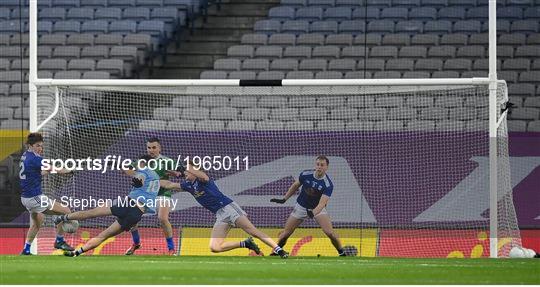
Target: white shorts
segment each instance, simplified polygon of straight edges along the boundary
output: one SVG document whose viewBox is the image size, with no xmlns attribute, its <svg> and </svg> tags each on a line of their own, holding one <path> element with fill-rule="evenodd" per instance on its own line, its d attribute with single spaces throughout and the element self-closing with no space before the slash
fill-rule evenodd
<svg viewBox="0 0 540 287">
<path fill-rule="evenodd" d="M 42 194 L 37 196 L 31 197 L 29 198 L 21 197 L 21 201 L 23 205 L 29 212 L 40 213 L 53 208 L 52 207 L 51 202 L 47 196 Z"/>
<path fill-rule="evenodd" d="M 307 214 L 307 209 L 296 203 L 292 212 L 291 215 L 292 216 L 298 219 L 304 220 L 310 217 Z M 317 216 L 323 214 L 328 214 L 326 208 L 323 208 L 319 214 L 317 214 Z"/>
<path fill-rule="evenodd" d="M 247 214 L 237 203 L 233 202 L 223 207 L 216 212 L 216 221 L 214 225 L 215 226 L 223 224 L 227 224 L 233 227 L 235 227 L 235 223 L 238 218 L 242 216 L 246 216 Z"/>
</svg>

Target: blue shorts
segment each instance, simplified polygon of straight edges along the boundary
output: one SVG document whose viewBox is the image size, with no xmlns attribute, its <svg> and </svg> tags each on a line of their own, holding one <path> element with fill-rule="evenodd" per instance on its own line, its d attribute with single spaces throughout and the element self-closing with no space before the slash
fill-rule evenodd
<svg viewBox="0 0 540 287">
<path fill-rule="evenodd" d="M 143 213 L 137 206 L 119 206 L 117 204 L 111 207 L 111 211 L 112 215 L 114 215 L 124 231 L 129 231 L 133 227 L 141 220 Z"/>
</svg>

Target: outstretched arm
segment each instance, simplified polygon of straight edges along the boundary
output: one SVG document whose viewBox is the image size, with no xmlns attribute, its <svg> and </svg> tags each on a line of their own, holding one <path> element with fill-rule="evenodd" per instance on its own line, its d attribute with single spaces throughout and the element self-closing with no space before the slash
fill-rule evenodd
<svg viewBox="0 0 540 287">
<path fill-rule="evenodd" d="M 73 171 L 75 170 L 61 169 L 54 169 L 54 173 L 61 174 L 67 174 L 75 172 Z M 51 168 L 49 169 L 43 169 L 41 170 L 41 174 L 44 175 L 51 173 L 53 173 L 53 169 Z"/>
<path fill-rule="evenodd" d="M 281 204 L 285 203 L 289 198 L 293 196 L 301 185 L 300 181 L 298 180 L 296 180 L 289 188 L 287 192 L 284 197 L 284 198 L 281 199 L 275 198 L 272 199 L 269 201 Z"/>
<path fill-rule="evenodd" d="M 199 180 L 203 182 L 208 182 L 209 180 L 209 178 L 207 174 L 201 170 L 196 168 L 195 166 L 189 165 L 188 166 L 185 172 L 188 172 L 194 175 Z"/>
<path fill-rule="evenodd" d="M 160 180 L 160 186 L 163 188 L 176 191 L 180 191 L 178 192 L 184 191 L 181 187 L 180 183 L 176 183 L 168 180 Z"/>
</svg>

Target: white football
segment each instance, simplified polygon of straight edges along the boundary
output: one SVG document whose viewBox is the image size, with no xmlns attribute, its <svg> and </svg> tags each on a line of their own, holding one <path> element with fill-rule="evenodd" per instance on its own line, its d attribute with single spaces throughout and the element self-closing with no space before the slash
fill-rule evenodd
<svg viewBox="0 0 540 287">
<path fill-rule="evenodd" d="M 62 224 L 62 228 L 64 232 L 69 233 L 75 233 L 77 230 L 79 226 L 79 222 L 76 220 L 68 220 Z"/>
<path fill-rule="evenodd" d="M 520 247 L 514 247 L 510 250 L 509 257 L 512 258 L 523 258 L 525 257 L 525 253 L 523 249 Z"/>
</svg>

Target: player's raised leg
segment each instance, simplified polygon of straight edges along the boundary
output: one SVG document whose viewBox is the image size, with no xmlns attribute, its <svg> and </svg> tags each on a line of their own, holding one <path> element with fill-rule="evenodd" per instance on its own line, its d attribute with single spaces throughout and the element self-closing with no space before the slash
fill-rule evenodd
<svg viewBox="0 0 540 287">
<path fill-rule="evenodd" d="M 98 246 L 107 239 L 114 236 L 119 234 L 124 231 L 124 230 L 118 221 L 116 221 L 106 229 L 100 233 L 97 237 L 92 238 L 86 242 L 83 246 L 74 251 L 65 251 L 63 255 L 72 257 L 81 255 L 83 253 L 93 249 Z"/>
<path fill-rule="evenodd" d="M 230 225 L 225 223 L 220 224 L 215 224 L 212 230 L 211 235 L 209 246 L 210 250 L 214 253 L 218 253 L 227 251 L 238 248 L 243 247 L 239 241 L 224 241 L 230 229 Z"/>
<path fill-rule="evenodd" d="M 56 218 L 55 223 L 58 224 L 64 221 L 64 222 L 70 220 L 84 220 L 99 217 L 105 216 L 112 215 L 111 207 L 108 207 L 104 206 L 102 207 L 98 207 L 93 209 L 75 212 L 59 216 Z"/>
<path fill-rule="evenodd" d="M 340 240 L 338 234 L 334 231 L 331 220 L 328 214 L 323 214 L 321 213 L 314 217 L 315 221 L 318 223 L 325 234 L 331 241 L 333 245 L 336 249 L 340 257 L 341 256 L 346 256 L 344 251 Z"/>
<path fill-rule="evenodd" d="M 73 251 L 74 249 L 65 242 L 64 237 L 64 231 L 62 227 L 63 223 L 64 222 L 60 222 L 62 223 L 56 224 L 56 237 L 54 246 L 56 249 L 60 249 L 69 251 Z M 53 215 L 61 215 L 68 214 L 72 211 L 66 206 L 63 206 L 63 205 L 55 201 L 52 205 L 52 207 L 48 210 L 44 211 L 44 214 Z"/>
</svg>

